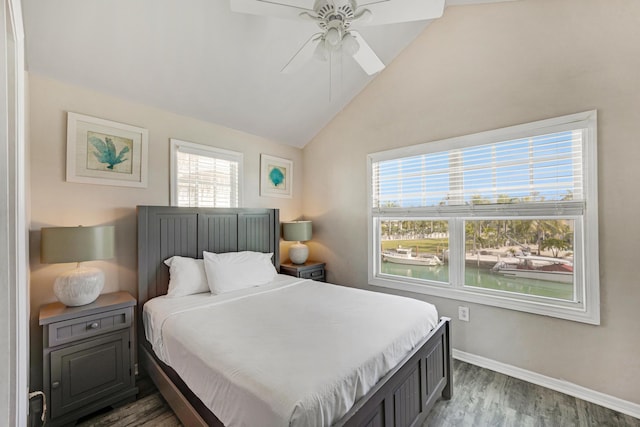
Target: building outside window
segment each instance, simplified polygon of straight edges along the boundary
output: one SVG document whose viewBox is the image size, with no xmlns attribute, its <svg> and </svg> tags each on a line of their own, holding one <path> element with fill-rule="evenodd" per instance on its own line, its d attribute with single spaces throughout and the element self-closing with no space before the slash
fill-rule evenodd
<svg viewBox="0 0 640 427">
<path fill-rule="evenodd" d="M 368 158 L 369 182 L 369 280 L 371 284 L 552 316 L 595 324 L 599 324 L 599 279 L 598 256 L 596 111 L 586 112 L 477 134 L 371 154 Z"/>
<path fill-rule="evenodd" d="M 241 206 L 242 173 L 243 157 L 242 153 L 216 148 L 209 146 L 171 139 L 171 204 L 175 206 L 208 207 L 228 208 Z"/>
</svg>

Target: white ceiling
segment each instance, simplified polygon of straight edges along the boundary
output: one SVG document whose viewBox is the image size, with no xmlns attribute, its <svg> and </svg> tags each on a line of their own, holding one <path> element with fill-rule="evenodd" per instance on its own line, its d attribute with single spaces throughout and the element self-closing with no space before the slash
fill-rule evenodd
<svg viewBox="0 0 640 427">
<path fill-rule="evenodd" d="M 352 59 L 346 57 L 334 66 L 313 60 L 294 74 L 280 74 L 281 68 L 317 28 L 313 23 L 230 12 L 228 0 L 22 0 L 25 25 L 27 70 L 52 78 L 101 91 L 166 110 L 236 129 L 293 146 L 303 147 L 371 80 Z M 428 24 L 428 20 L 408 23 L 357 28 L 384 63 L 389 64 Z M 485 3 L 481 0 L 449 0 L 448 4 Z"/>
</svg>

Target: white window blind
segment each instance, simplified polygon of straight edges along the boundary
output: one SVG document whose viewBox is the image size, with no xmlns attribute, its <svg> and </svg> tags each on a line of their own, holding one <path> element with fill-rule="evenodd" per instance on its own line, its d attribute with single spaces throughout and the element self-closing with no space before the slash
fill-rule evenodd
<svg viewBox="0 0 640 427">
<path fill-rule="evenodd" d="M 582 160 L 583 130 L 573 130 L 531 137 L 429 153 L 394 159 L 377 161 L 372 164 L 373 208 L 401 207 L 406 208 L 484 204 L 550 202 L 583 200 L 583 181 Z"/>
<path fill-rule="evenodd" d="M 172 204 L 179 206 L 206 207 L 240 207 L 240 187 L 242 163 L 242 154 L 206 146 L 189 143 L 182 141 L 172 140 Z"/>
<path fill-rule="evenodd" d="M 599 324 L 598 205 L 597 176 L 597 114 L 595 110 L 566 116 L 370 154 L 368 158 L 369 254 L 369 284 L 490 305 L 595 324 Z M 543 273 L 556 268 L 554 258 L 562 258 L 572 269 L 564 268 L 563 276 Z M 515 275 L 508 266 L 518 265 L 529 255 L 531 264 Z M 437 266 L 426 265 L 427 256 L 437 256 L 441 262 Z"/>
</svg>

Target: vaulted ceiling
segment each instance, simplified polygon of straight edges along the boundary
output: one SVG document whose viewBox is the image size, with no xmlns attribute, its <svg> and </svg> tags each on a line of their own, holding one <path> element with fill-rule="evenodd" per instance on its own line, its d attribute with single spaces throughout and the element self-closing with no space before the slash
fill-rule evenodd
<svg viewBox="0 0 640 427">
<path fill-rule="evenodd" d="M 329 62 L 309 61 L 294 74 L 284 74 L 279 71 L 317 28 L 308 22 L 235 13 L 230 10 L 229 0 L 57 0 L 53 1 L 23 0 L 26 41 L 26 58 L 28 71 L 195 118 L 219 124 L 301 148 L 376 76 L 368 76 L 349 56 Z M 431 21 L 412 22 L 359 28 L 361 34 L 384 63 L 389 64 Z M 489 2 L 485 0 L 447 0 L 447 6 Z M 400 4 L 405 0 L 389 0 Z"/>
</svg>

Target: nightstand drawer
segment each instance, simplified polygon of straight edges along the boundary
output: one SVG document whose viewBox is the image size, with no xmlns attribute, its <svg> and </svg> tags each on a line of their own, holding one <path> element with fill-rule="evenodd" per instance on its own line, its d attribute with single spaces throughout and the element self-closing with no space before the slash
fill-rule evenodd
<svg viewBox="0 0 640 427">
<path fill-rule="evenodd" d="M 323 280 L 325 275 L 324 270 L 323 268 L 319 269 L 312 270 L 306 271 L 304 271 L 300 273 L 300 277 L 306 279 L 319 280 Z"/>
<path fill-rule="evenodd" d="M 48 346 L 51 347 L 82 339 L 129 327 L 132 322 L 132 308 L 124 308 L 93 315 L 80 317 L 74 319 L 53 323 L 48 325 L 48 335 L 49 339 Z"/>
<path fill-rule="evenodd" d="M 303 264 L 293 264 L 289 262 L 280 264 L 280 273 L 300 278 L 326 282 L 325 263 L 314 261 L 308 261 Z"/>
</svg>

